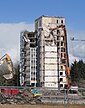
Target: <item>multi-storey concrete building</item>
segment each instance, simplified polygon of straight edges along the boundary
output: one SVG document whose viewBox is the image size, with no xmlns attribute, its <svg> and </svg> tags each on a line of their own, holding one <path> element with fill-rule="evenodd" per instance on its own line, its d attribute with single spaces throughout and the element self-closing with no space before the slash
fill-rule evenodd
<svg viewBox="0 0 85 108">
<path fill-rule="evenodd" d="M 21 85 L 36 86 L 52 87 L 63 88 L 68 85 L 68 58 L 67 41 L 67 37 L 65 25 L 65 18 L 61 17 L 60 17 L 42 16 L 35 20 L 35 32 L 29 32 L 27 31 L 21 32 L 20 41 L 20 83 Z"/>
<path fill-rule="evenodd" d="M 20 42 L 20 85 L 32 86 L 36 86 L 36 40 L 35 33 L 33 32 L 23 31 L 22 33 L 21 31 Z"/>
<path fill-rule="evenodd" d="M 54 17 L 46 16 L 43 16 L 39 17 L 39 18 L 35 20 L 35 30 L 37 41 L 37 51 L 36 49 L 37 57 L 37 81 L 38 85 L 40 85 L 46 87 L 55 87 L 60 88 L 58 87 L 65 88 L 63 87 L 67 86 L 68 82 L 67 76 L 68 60 L 67 43 L 67 38 L 65 26 L 65 18 L 61 17 Z"/>
</svg>

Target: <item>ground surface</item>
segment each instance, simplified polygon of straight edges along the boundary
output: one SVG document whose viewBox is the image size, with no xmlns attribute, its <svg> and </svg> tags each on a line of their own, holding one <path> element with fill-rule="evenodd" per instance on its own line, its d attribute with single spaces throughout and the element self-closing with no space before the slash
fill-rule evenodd
<svg viewBox="0 0 85 108">
<path fill-rule="evenodd" d="M 3 104 L 5 105 L 1 104 L 0 103 L 0 108 L 64 108 L 64 106 L 62 105 L 13 105 Z M 65 108 L 85 108 L 85 105 L 70 105 Z"/>
</svg>

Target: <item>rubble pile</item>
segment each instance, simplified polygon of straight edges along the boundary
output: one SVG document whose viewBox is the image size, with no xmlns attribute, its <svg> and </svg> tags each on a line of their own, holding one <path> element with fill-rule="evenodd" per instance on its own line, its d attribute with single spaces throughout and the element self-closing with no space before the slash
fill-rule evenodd
<svg viewBox="0 0 85 108">
<path fill-rule="evenodd" d="M 64 104 L 65 100 L 66 98 L 68 102 L 70 104 L 85 104 L 85 98 L 80 95 L 79 96 L 73 95 L 68 95 L 68 96 L 63 93 L 58 91 L 59 90 L 52 90 L 40 88 L 38 90 L 43 94 L 40 96 L 36 96 L 32 93 L 30 89 L 25 88 L 23 89 L 16 89 L 18 90 L 13 89 L 13 90 L 12 89 L 10 90 L 9 88 L 6 92 L 6 89 L 2 92 L 0 94 L 0 104 L 45 104 L 49 103 L 52 104 L 50 103 L 55 104 Z M 17 90 L 20 92 L 13 92 L 14 91 L 18 91 Z M 85 93 L 84 91 L 82 94 Z M 7 91 L 9 92 L 7 93 L 6 93 Z M 13 91 L 11 92 L 9 91 Z M 83 95 L 84 96 L 85 96 L 85 95 Z"/>
<path fill-rule="evenodd" d="M 17 95 L 6 95 L 1 93 L 0 96 L 0 104 L 38 104 L 39 103 L 40 105 L 41 101 L 39 97 L 34 97 L 32 93 L 30 91 L 26 90 L 23 91 L 22 89 Z"/>
</svg>

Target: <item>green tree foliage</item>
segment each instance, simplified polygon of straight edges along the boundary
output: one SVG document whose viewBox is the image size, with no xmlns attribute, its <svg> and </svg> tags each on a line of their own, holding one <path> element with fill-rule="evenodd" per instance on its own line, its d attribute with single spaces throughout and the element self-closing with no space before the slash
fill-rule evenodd
<svg viewBox="0 0 85 108">
<path fill-rule="evenodd" d="M 71 80 L 73 84 L 75 82 L 78 83 L 80 82 L 80 80 L 84 80 L 85 78 L 85 63 L 81 60 L 77 61 L 79 62 L 75 61 L 74 62 L 71 66 Z"/>
<path fill-rule="evenodd" d="M 20 81 L 19 75 L 20 77 L 19 68 L 19 63 L 17 62 L 14 67 L 15 74 L 14 75 L 14 82 L 15 86 L 20 86 L 20 82 L 19 79 Z"/>
</svg>

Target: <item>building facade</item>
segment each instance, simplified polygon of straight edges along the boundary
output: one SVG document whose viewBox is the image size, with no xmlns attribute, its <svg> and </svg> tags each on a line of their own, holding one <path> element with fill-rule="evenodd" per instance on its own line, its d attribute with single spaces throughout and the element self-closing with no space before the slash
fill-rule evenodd
<svg viewBox="0 0 85 108">
<path fill-rule="evenodd" d="M 50 87 L 63 88 L 67 86 L 68 86 L 68 69 L 69 65 L 68 60 L 69 62 L 68 57 L 67 40 L 67 36 L 65 24 L 65 18 L 61 17 L 43 16 L 42 16 L 35 20 L 35 32 L 31 32 L 25 31 L 21 32 L 20 39 L 20 85 L 33 86 Z"/>
<path fill-rule="evenodd" d="M 39 18 L 35 20 L 35 30 L 37 41 L 37 46 L 36 50 L 37 56 L 37 83 L 39 86 L 50 87 L 64 88 L 65 87 L 68 85 L 67 72 L 68 64 L 68 60 L 67 43 L 67 38 L 65 24 L 65 18 L 61 17 L 42 16 L 40 17 Z"/>
<path fill-rule="evenodd" d="M 35 33 L 33 32 L 23 31 L 22 33 L 21 31 L 20 38 L 20 85 L 22 86 L 26 85 L 24 86 L 36 86 L 36 40 Z"/>
</svg>

